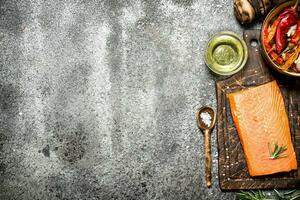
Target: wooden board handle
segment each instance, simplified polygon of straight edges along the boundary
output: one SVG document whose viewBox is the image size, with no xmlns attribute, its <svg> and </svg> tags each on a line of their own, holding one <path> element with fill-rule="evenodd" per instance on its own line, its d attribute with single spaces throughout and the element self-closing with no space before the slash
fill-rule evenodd
<svg viewBox="0 0 300 200">
<path fill-rule="evenodd" d="M 258 50 L 259 52 L 260 44 L 260 31 L 255 29 L 249 29 L 251 30 L 247 30 L 243 31 L 243 38 L 247 46 L 249 51 L 252 51 L 249 49 L 254 48 L 254 50 L 254 51 L 259 53 Z M 251 43 L 252 42 L 254 41 L 257 42 L 256 46 L 252 46 Z M 255 50 L 256 48 L 258 51 Z"/>
<path fill-rule="evenodd" d="M 211 139 L 210 130 L 204 130 L 205 144 L 205 173 L 206 183 L 207 187 L 211 187 L 212 184 L 211 179 L 212 178 L 211 173 L 212 164 L 211 151 Z"/>
</svg>

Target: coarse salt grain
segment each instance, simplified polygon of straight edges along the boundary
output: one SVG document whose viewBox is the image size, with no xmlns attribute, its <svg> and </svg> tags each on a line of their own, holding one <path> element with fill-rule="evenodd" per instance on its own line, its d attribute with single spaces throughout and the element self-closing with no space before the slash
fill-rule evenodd
<svg viewBox="0 0 300 200">
<path fill-rule="evenodd" d="M 209 113 L 207 112 L 202 112 L 200 115 L 201 119 L 205 125 L 209 127 L 211 124 L 211 119 L 212 119 Z"/>
</svg>

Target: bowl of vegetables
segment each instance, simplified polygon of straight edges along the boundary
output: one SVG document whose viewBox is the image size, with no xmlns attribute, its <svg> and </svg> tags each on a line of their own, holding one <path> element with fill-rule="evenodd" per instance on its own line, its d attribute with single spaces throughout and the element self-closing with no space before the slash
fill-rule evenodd
<svg viewBox="0 0 300 200">
<path fill-rule="evenodd" d="M 261 32 L 261 39 L 262 53 L 265 59 L 271 67 L 284 74 L 300 78 L 300 12 L 300 6 L 298 6 L 299 0 L 295 1 L 288 1 L 279 5 L 272 10 L 271 10 L 264 21 Z"/>
</svg>

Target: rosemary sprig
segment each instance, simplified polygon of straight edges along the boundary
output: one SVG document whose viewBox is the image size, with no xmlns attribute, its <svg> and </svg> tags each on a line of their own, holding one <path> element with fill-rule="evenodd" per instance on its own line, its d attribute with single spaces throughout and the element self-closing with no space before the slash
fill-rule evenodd
<svg viewBox="0 0 300 200">
<path fill-rule="evenodd" d="M 277 142 L 274 146 L 274 148 L 273 150 L 270 143 L 268 143 L 269 152 L 270 156 L 269 158 L 274 160 L 275 159 L 284 158 L 282 157 L 287 157 L 287 154 L 281 154 L 283 153 L 287 150 L 286 145 L 282 146 L 279 146 Z"/>
<path fill-rule="evenodd" d="M 259 190 L 257 191 L 241 191 L 237 193 L 236 194 L 238 200 L 300 200 L 300 190 L 296 190 L 284 191 L 281 192 L 275 189 L 273 195 L 268 195 L 265 193 Z"/>
<path fill-rule="evenodd" d="M 237 199 L 240 200 L 273 200 L 269 198 L 268 198 L 266 194 L 260 190 L 256 191 L 241 191 L 237 193 Z"/>
<path fill-rule="evenodd" d="M 278 190 L 274 189 L 275 192 L 277 196 L 277 199 L 282 200 L 299 200 L 300 198 L 300 190 L 296 191 L 298 190 L 294 190 L 283 192 L 279 192 Z"/>
</svg>

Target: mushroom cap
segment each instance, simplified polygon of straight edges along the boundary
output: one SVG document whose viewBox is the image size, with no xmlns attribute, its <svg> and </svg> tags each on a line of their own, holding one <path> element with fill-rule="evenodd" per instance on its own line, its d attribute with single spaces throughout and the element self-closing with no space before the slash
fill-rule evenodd
<svg viewBox="0 0 300 200">
<path fill-rule="evenodd" d="M 255 10 L 252 5 L 249 1 L 250 0 L 234 0 L 234 12 L 236 17 L 241 24 L 251 23 L 255 18 Z"/>
<path fill-rule="evenodd" d="M 264 16 L 270 8 L 272 3 L 271 0 L 234 0 L 234 12 L 236 17 L 241 24 L 251 23 L 256 17 L 257 15 L 261 15 Z"/>
</svg>

